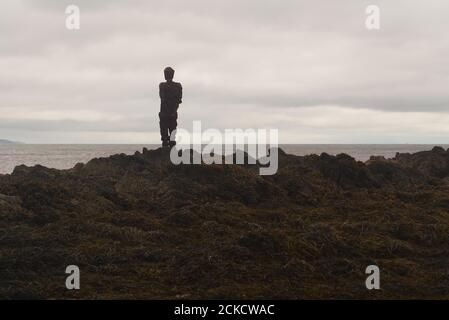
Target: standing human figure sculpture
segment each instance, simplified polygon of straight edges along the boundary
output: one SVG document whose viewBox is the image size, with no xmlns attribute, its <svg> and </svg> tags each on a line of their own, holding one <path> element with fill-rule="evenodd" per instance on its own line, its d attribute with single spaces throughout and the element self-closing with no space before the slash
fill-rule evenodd
<svg viewBox="0 0 449 320">
<path fill-rule="evenodd" d="M 176 141 L 170 139 L 172 132 L 176 130 L 177 126 L 178 110 L 179 106 L 182 102 L 182 88 L 181 84 L 173 81 L 175 71 L 170 66 L 164 69 L 165 82 L 160 83 L 159 88 L 159 93 L 161 101 L 161 106 L 159 115 L 160 121 L 160 129 L 162 144 L 163 147 L 174 146 Z"/>
</svg>

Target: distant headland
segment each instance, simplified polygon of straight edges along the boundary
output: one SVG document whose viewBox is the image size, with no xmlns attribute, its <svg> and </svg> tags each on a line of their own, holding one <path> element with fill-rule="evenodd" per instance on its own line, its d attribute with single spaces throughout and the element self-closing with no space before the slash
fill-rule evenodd
<svg viewBox="0 0 449 320">
<path fill-rule="evenodd" d="M 0 139 L 0 144 L 23 144 L 23 142 L 12 141 L 4 139 Z"/>
</svg>

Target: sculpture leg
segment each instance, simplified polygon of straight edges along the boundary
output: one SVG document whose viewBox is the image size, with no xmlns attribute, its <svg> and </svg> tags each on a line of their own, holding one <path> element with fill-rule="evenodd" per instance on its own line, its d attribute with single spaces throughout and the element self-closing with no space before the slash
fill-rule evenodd
<svg viewBox="0 0 449 320">
<path fill-rule="evenodd" d="M 168 127 L 170 138 L 172 133 L 172 132 L 176 130 L 177 126 L 177 115 L 172 117 L 171 117 L 169 121 L 168 122 L 169 127 Z M 169 143 L 171 147 L 172 146 L 176 145 L 176 141 L 175 140 L 171 141 L 171 139 Z"/>
<path fill-rule="evenodd" d="M 160 132 L 161 136 L 162 146 L 168 146 L 169 144 L 170 139 L 169 132 L 169 120 L 166 116 L 159 114 L 160 120 Z"/>
</svg>

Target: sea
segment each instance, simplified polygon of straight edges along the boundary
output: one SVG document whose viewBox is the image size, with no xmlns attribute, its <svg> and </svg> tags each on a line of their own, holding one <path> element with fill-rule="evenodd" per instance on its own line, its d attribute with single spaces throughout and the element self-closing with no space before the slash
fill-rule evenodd
<svg viewBox="0 0 449 320">
<path fill-rule="evenodd" d="M 15 167 L 19 165 L 33 166 L 38 164 L 46 167 L 60 169 L 69 169 L 78 163 L 85 163 L 94 158 L 105 157 L 118 153 L 133 154 L 137 151 L 141 151 L 145 147 L 148 149 L 154 149 L 159 148 L 159 145 L 91 145 L 85 144 L 81 145 L 69 144 L 62 145 L 52 144 L 43 145 L 39 144 L 0 144 L 0 174 L 8 174 L 12 173 Z M 324 152 L 333 155 L 344 153 L 349 155 L 360 161 L 365 161 L 369 159 L 371 155 L 382 156 L 389 158 L 394 157 L 397 152 L 402 153 L 413 153 L 432 149 L 436 145 L 424 144 L 289 144 L 279 146 L 287 153 L 298 155 L 320 154 Z M 438 145 L 446 149 L 449 145 Z"/>
</svg>

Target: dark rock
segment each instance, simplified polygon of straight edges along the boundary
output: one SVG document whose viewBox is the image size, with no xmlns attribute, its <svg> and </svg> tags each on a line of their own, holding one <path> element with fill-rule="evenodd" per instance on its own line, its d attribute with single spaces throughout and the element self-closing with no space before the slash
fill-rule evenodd
<svg viewBox="0 0 449 320">
<path fill-rule="evenodd" d="M 411 168 L 416 170 L 428 177 L 432 177 L 443 178 L 449 175 L 449 154 L 443 148 L 439 147 L 435 147 L 430 151 L 426 151 L 420 152 L 413 154 L 396 154 L 396 156 L 393 160 L 403 167 Z"/>
<path fill-rule="evenodd" d="M 95 159 L 67 170 L 20 166 L 10 175 L 0 175 L 0 297 L 57 299 L 70 298 L 163 298 L 172 299 L 181 294 L 193 299 L 221 297 L 253 299 L 274 298 L 373 298 L 363 288 L 361 277 L 367 265 L 377 261 L 399 291 L 392 291 L 391 286 L 377 292 L 375 298 L 440 298 L 440 286 L 447 282 L 447 244 L 449 240 L 448 190 L 449 182 L 449 153 L 438 147 L 432 150 L 413 154 L 397 154 L 395 158 L 372 157 L 364 164 L 345 154 L 334 156 L 325 153 L 303 157 L 286 154 L 279 148 L 279 171 L 273 176 L 259 176 L 258 165 L 175 165 L 170 162 L 170 148 L 151 150 L 144 148 L 142 153 Z M 60 289 L 64 282 L 64 269 L 68 264 L 78 264 L 86 273 L 86 289 L 75 293 Z"/>
<path fill-rule="evenodd" d="M 279 253 L 281 246 L 278 240 L 273 234 L 264 232 L 249 232 L 248 234 L 242 235 L 238 242 L 239 245 L 245 247 L 249 249 L 256 254 L 269 255 L 271 256 Z"/>
<path fill-rule="evenodd" d="M 444 153 L 447 151 L 443 150 L 445 149 L 439 146 L 436 146 L 432 148 L 431 152 L 438 153 Z"/>
</svg>

